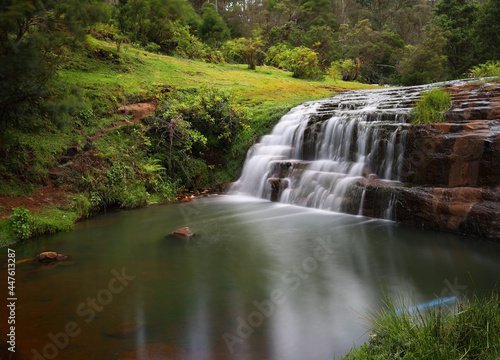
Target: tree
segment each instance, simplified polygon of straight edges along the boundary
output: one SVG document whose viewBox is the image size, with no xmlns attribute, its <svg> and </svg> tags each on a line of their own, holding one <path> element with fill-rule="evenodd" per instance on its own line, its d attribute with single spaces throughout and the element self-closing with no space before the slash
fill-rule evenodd
<svg viewBox="0 0 500 360">
<path fill-rule="evenodd" d="M 446 33 L 447 40 L 446 53 L 448 60 L 450 75 L 455 78 L 463 77 L 469 68 L 476 63 L 475 45 L 473 35 L 473 26 L 479 9 L 478 3 L 467 0 L 442 0 L 437 3 L 434 15 L 437 22 Z M 497 23 L 499 19 L 495 19 L 493 24 Z"/>
<path fill-rule="evenodd" d="M 403 85 L 416 85 L 429 83 L 444 80 L 446 76 L 444 65 L 447 59 L 445 53 L 446 39 L 445 34 L 438 26 L 427 26 L 424 31 L 422 43 L 415 46 L 409 45 L 405 48 L 398 64 L 397 69 Z"/>
<path fill-rule="evenodd" d="M 224 21 L 216 11 L 215 5 L 208 3 L 204 3 L 201 9 L 201 21 L 198 28 L 198 34 L 201 40 L 214 48 L 219 48 L 223 42 L 230 37 L 230 33 L 228 27 Z"/>
<path fill-rule="evenodd" d="M 485 62 L 489 60 L 500 60 L 500 0 L 488 0 L 481 8 L 478 14 L 477 20 L 474 26 L 473 31 L 474 41 L 477 47 L 478 58 L 476 64 Z"/>
<path fill-rule="evenodd" d="M 49 93 L 48 82 L 56 73 L 65 46 L 84 39 L 83 27 L 99 19 L 106 14 L 107 6 L 103 1 L 77 0 L 58 1 L 48 0 L 3 0 L 0 7 L 0 132 L 9 124 L 16 121 L 24 121 L 40 109 L 40 105 Z"/>
<path fill-rule="evenodd" d="M 396 49 L 400 49 L 404 47 L 404 43 L 398 35 L 388 31 L 377 31 L 372 29 L 369 20 L 362 20 L 352 28 L 347 25 L 341 25 L 341 35 L 339 39 L 342 49 L 344 59 L 354 59 L 360 68 L 361 74 L 365 81 L 372 83 L 384 82 L 384 77 L 390 76 L 394 72 L 395 66 L 395 60 L 392 55 Z"/>
</svg>

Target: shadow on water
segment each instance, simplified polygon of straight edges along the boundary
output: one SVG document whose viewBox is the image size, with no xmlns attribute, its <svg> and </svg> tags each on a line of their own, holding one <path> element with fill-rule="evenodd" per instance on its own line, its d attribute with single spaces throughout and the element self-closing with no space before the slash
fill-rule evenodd
<svg viewBox="0 0 500 360">
<path fill-rule="evenodd" d="M 362 315 L 367 307 L 380 307 L 382 284 L 397 295 L 404 286 L 417 302 L 453 295 L 473 288 L 471 277 L 478 288 L 493 288 L 500 272 L 500 246 L 471 238 L 398 226 L 391 222 L 303 208 L 238 197 L 219 197 L 186 204 L 152 207 L 139 210 L 112 213 L 78 224 L 74 231 L 41 238 L 33 242 L 16 246 L 16 260 L 32 258 L 41 251 L 54 250 L 72 257 L 52 267 L 42 267 L 29 260 L 17 266 L 17 351 L 22 358 L 65 359 L 329 359 L 344 352 L 354 343 L 362 343 L 366 338 Z M 185 240 L 169 234 L 182 226 L 189 226 L 195 235 Z M 1 252 L 1 264 L 6 262 L 5 252 Z M 5 332 L 7 323 L 1 322 L 1 331 Z M 68 332 L 68 324 L 72 324 L 74 332 Z"/>
</svg>

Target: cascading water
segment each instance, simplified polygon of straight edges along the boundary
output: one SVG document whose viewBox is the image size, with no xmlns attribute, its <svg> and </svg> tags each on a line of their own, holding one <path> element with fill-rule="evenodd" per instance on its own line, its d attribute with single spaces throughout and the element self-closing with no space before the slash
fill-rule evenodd
<svg viewBox="0 0 500 360">
<path fill-rule="evenodd" d="M 409 125 L 406 121 L 412 105 L 424 90 L 441 85 L 458 85 L 459 81 L 429 85 L 388 89 L 349 91 L 331 98 L 303 104 L 293 109 L 281 119 L 269 135 L 265 136 L 249 150 L 241 176 L 235 186 L 237 192 L 286 203 L 334 211 L 362 214 L 363 192 L 353 190 L 352 184 L 363 179 L 397 183 L 402 170 L 405 139 Z M 381 200 L 386 218 L 391 219 L 393 215 L 393 197 L 389 196 Z"/>
</svg>

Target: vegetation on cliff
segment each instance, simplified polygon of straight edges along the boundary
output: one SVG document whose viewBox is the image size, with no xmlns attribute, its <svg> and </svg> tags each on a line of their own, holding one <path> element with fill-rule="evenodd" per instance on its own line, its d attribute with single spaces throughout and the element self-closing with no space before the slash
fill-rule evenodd
<svg viewBox="0 0 500 360">
<path fill-rule="evenodd" d="M 451 107 L 451 95 L 447 90 L 440 88 L 432 89 L 422 94 L 420 99 L 416 102 L 414 107 L 409 114 L 409 118 L 412 124 L 417 124 L 438 123 L 444 121 L 444 112 Z"/>
</svg>

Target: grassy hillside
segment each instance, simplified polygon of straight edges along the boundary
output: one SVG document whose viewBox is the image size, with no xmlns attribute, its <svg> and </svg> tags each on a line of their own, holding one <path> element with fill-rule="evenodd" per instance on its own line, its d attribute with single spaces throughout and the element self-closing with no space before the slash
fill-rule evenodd
<svg viewBox="0 0 500 360">
<path fill-rule="evenodd" d="M 247 70 L 245 65 L 211 64 L 150 53 L 124 44 L 118 52 L 114 43 L 89 38 L 87 43 L 67 50 L 56 80 L 52 85 L 54 98 L 65 96 L 71 107 L 70 116 L 63 121 L 50 121 L 46 118 L 36 117 L 24 128 L 11 128 L 4 132 L 1 144 L 0 179 L 0 231 L 0 242 L 5 244 L 16 239 L 25 239 L 38 234 L 69 229 L 77 219 L 111 208 L 130 208 L 172 199 L 180 188 L 190 185 L 183 178 L 165 174 L 158 156 L 151 145 L 151 122 L 117 114 L 117 109 L 123 105 L 145 102 L 158 103 L 173 91 L 182 90 L 187 94 L 203 92 L 211 88 L 228 90 L 234 95 L 238 104 L 248 114 L 244 131 L 240 131 L 232 141 L 223 161 L 209 165 L 205 160 L 193 160 L 197 168 L 189 175 L 202 178 L 196 183 L 208 186 L 237 179 L 247 148 L 260 136 L 270 131 L 279 118 L 292 107 L 306 101 L 331 96 L 348 89 L 367 88 L 364 84 L 339 82 L 326 77 L 317 81 L 300 80 L 292 77 L 290 72 L 268 67 L 258 67 L 256 71 Z M 31 211 L 28 217 L 18 212 L 11 216 L 13 207 L 23 206 Z M 28 227 L 14 227 L 16 215 L 20 224 L 28 222 Z"/>
</svg>

